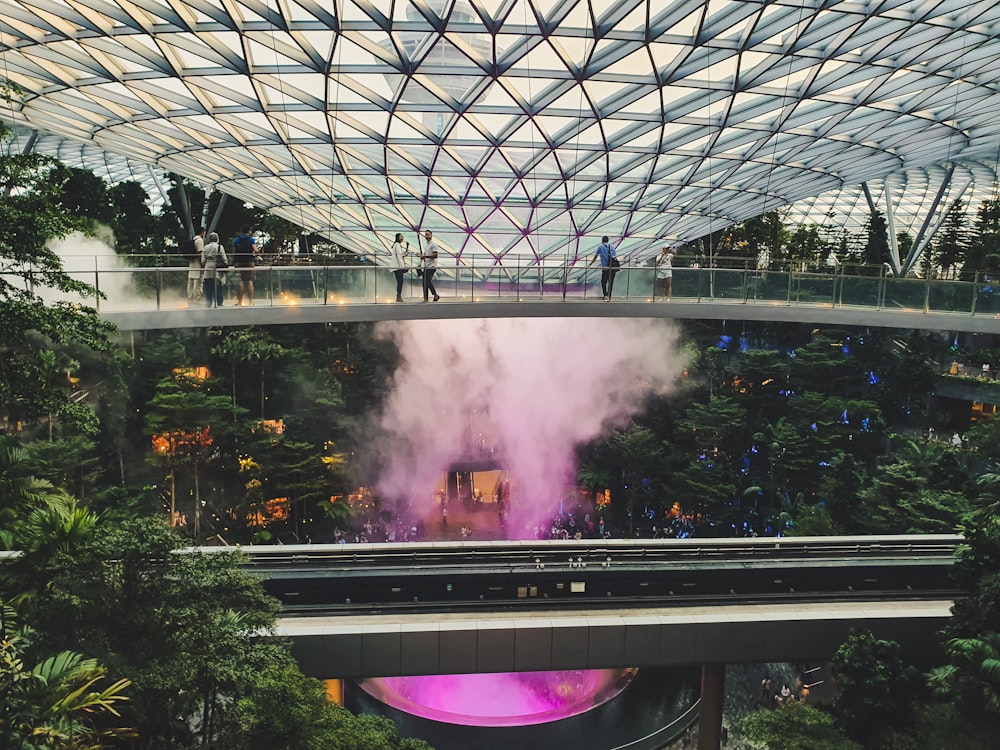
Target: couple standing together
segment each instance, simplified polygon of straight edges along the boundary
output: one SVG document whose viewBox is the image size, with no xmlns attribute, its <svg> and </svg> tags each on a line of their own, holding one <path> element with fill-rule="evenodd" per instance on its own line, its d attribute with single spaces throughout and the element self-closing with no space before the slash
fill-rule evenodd
<svg viewBox="0 0 1000 750">
<path fill-rule="evenodd" d="M 620 267 L 615 248 L 610 242 L 608 236 L 604 236 L 588 266 L 599 260 L 602 269 L 601 284 L 604 301 L 610 301 L 613 293 L 614 279 Z M 676 251 L 668 245 L 663 247 L 660 256 L 655 260 L 657 282 L 661 298 L 670 299 L 672 295 L 672 262 Z"/>
<path fill-rule="evenodd" d="M 433 283 L 433 276 L 436 270 L 439 253 L 439 248 L 430 230 L 426 230 L 424 234 L 425 244 L 423 250 L 417 253 L 411 253 L 408 242 L 404 242 L 404 233 L 397 233 L 392 249 L 392 258 L 396 283 L 396 302 L 403 302 L 402 293 L 403 281 L 408 270 L 406 257 L 412 255 L 420 259 L 418 274 L 422 277 L 423 301 L 428 302 L 429 296 L 433 294 L 433 301 L 437 302 L 440 298 Z"/>
</svg>

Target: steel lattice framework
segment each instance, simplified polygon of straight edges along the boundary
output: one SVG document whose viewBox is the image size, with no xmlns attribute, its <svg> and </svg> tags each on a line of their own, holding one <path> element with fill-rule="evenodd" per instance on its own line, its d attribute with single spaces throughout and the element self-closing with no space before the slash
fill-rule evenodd
<svg viewBox="0 0 1000 750">
<path fill-rule="evenodd" d="M 236 196 L 359 250 L 383 255 L 395 232 L 430 228 L 453 256 L 534 259 L 544 263 L 589 256 L 601 234 L 621 240 L 632 257 L 646 257 L 665 241 L 677 243 L 787 204 L 898 174 L 957 164 L 970 173 L 994 175 L 1000 144 L 1000 6 L 991 0 L 871 0 L 239 0 L 0 0 L 0 74 L 25 91 L 2 115 L 9 121 L 188 177 Z"/>
</svg>

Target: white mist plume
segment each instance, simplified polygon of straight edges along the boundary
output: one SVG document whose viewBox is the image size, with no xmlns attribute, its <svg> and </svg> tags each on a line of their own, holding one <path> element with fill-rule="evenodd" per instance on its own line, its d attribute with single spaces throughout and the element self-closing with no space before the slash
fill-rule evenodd
<svg viewBox="0 0 1000 750">
<path fill-rule="evenodd" d="M 418 512 L 428 510 L 441 473 L 462 456 L 472 414 L 488 414 L 483 431 L 498 451 L 502 467 L 509 470 L 514 482 L 509 529 L 522 533 L 551 517 L 566 489 L 576 482 L 575 447 L 628 422 L 650 394 L 668 390 L 685 363 L 678 349 L 678 331 L 672 323 L 663 320 L 549 318 L 417 321 L 378 324 L 377 332 L 396 341 L 402 360 L 379 421 L 392 440 L 378 486 L 385 498 L 410 501 Z"/>
<path fill-rule="evenodd" d="M 50 290 L 39 290 L 40 296 L 47 301 L 67 300 L 106 310 L 150 309 L 157 304 L 157 299 L 151 292 L 141 296 L 136 290 L 136 270 L 124 263 L 123 258 L 114 252 L 114 237 L 110 227 L 98 226 L 96 236 L 89 236 L 76 232 L 49 242 L 49 247 L 62 259 L 64 270 L 75 279 L 96 286 L 107 298 L 98 302 L 92 297 L 82 298 L 77 295 L 66 295 Z M 188 301 L 183 291 L 186 287 L 188 271 L 187 267 L 160 268 L 157 272 L 162 288 L 159 298 L 159 308 L 187 307 Z"/>
</svg>

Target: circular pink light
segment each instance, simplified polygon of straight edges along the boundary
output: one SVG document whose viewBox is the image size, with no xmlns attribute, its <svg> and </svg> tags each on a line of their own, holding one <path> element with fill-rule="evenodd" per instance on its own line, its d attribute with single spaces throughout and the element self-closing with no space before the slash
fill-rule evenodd
<svg viewBox="0 0 1000 750">
<path fill-rule="evenodd" d="M 439 722 L 472 726 L 518 726 L 546 723 L 586 712 L 612 699 L 625 689 L 637 673 L 637 669 L 599 670 L 443 675 L 377 678 L 362 680 L 357 684 L 372 697 L 396 709 Z"/>
</svg>

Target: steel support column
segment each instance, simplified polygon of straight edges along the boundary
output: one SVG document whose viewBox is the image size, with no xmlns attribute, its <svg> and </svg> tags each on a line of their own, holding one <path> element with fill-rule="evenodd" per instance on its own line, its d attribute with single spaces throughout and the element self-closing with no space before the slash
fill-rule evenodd
<svg viewBox="0 0 1000 750">
<path fill-rule="evenodd" d="M 721 746 L 722 724 L 725 690 L 725 664 L 707 664 L 702 666 L 701 700 L 699 707 L 698 750 L 719 750 Z"/>
</svg>

